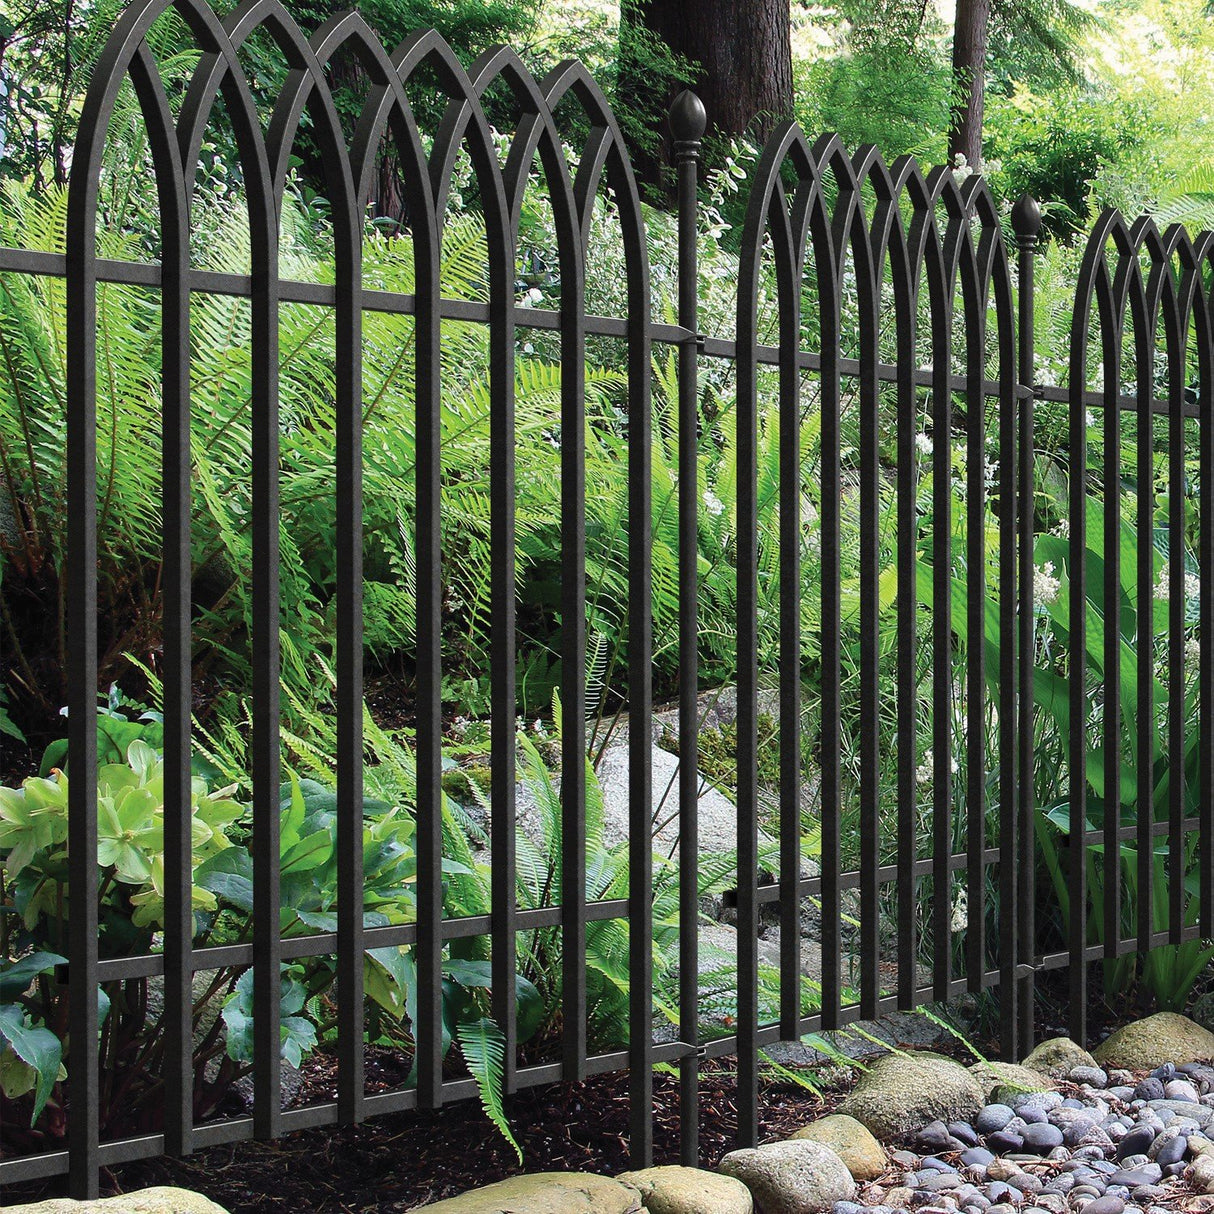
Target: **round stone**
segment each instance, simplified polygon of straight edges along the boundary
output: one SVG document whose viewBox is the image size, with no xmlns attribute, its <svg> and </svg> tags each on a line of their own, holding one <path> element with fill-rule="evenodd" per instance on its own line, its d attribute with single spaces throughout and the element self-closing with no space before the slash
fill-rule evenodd
<svg viewBox="0 0 1214 1214">
<path fill-rule="evenodd" d="M 956 1121 L 948 1124 L 948 1132 L 953 1138 L 971 1147 L 978 1145 L 978 1134 L 973 1126 L 965 1122 Z"/>
<path fill-rule="evenodd" d="M 986 1105 L 979 1113 L 975 1121 L 975 1127 L 979 1133 L 984 1135 L 993 1133 L 1005 1128 L 1015 1115 L 1014 1111 L 1007 1105 L 998 1103 Z"/>
<path fill-rule="evenodd" d="M 1106 1195 L 1093 1200 L 1086 1208 L 1086 1214 L 1122 1214 L 1125 1209 L 1125 1201 L 1117 1196 Z"/>
<path fill-rule="evenodd" d="M 1005 1130 L 1001 1130 L 987 1136 L 986 1142 L 989 1149 L 998 1154 L 1019 1151 L 1024 1147 L 1024 1140 L 1022 1136 Z"/>
<path fill-rule="evenodd" d="M 1200 1093 L 1191 1081 L 1183 1079 L 1174 1079 L 1164 1084 L 1164 1098 L 1171 1100 L 1188 1101 L 1197 1104 L 1200 1100 Z"/>
<path fill-rule="evenodd" d="M 1071 1082 L 1081 1085 L 1085 1084 L 1094 1089 L 1104 1089 L 1108 1081 L 1108 1076 L 1102 1068 L 1092 1066 L 1080 1065 L 1073 1068 L 1068 1077 Z"/>
<path fill-rule="evenodd" d="M 951 1136 L 947 1126 L 942 1120 L 937 1119 L 930 1122 L 923 1127 L 916 1136 L 915 1141 L 919 1147 L 928 1151 L 947 1150 Z"/>
<path fill-rule="evenodd" d="M 1055 1147 L 1063 1145 L 1064 1139 L 1063 1132 L 1055 1126 L 1045 1122 L 1037 1124 L 1031 1124 L 1026 1127 L 1023 1136 L 1023 1143 L 1025 1148 L 1042 1155 Z"/>
<path fill-rule="evenodd" d="M 985 1170 L 995 1159 L 994 1154 L 988 1149 L 978 1146 L 969 1148 L 960 1155 L 960 1162 L 968 1168 Z"/>
<path fill-rule="evenodd" d="M 1134 1097 L 1144 1101 L 1164 1098 L 1165 1091 L 1163 1081 L 1154 1076 L 1149 1076 L 1140 1082 L 1134 1090 Z"/>
<path fill-rule="evenodd" d="M 938 1119 L 946 1123 L 953 1120 L 968 1121 L 978 1113 L 984 1103 L 982 1089 L 968 1069 L 952 1059 L 925 1052 L 888 1054 L 869 1065 L 850 1094 L 840 1105 L 836 1112 L 856 1117 L 881 1141 L 902 1140 Z"/>
<path fill-rule="evenodd" d="M 1116 1153 L 1118 1159 L 1124 1159 L 1128 1156 L 1145 1153 L 1154 1141 L 1156 1134 L 1155 1129 L 1148 1125 L 1139 1125 L 1125 1132 L 1118 1143 Z M 1110 1126 L 1110 1136 L 1117 1137 L 1113 1132 Z"/>
<path fill-rule="evenodd" d="M 727 1154 L 720 1160 L 719 1171 L 744 1183 L 761 1209 L 822 1210 L 832 1208 L 837 1201 L 849 1201 L 855 1198 L 855 1181 L 841 1160 L 829 1147 L 811 1140 L 802 1139 L 767 1144 L 758 1148 L 737 1150 Z"/>
<path fill-rule="evenodd" d="M 693 1214 L 700 1211 L 710 1211 L 714 1214 L 752 1214 L 753 1202 L 749 1191 L 742 1182 L 730 1177 L 696 1168 L 668 1165 L 647 1168 L 622 1174 L 617 1179 L 639 1190 L 647 1214 Z M 859 1207 L 854 1211 L 842 1214 L 857 1214 Z"/>
<path fill-rule="evenodd" d="M 885 1150 L 865 1126 L 851 1117 L 839 1113 L 820 1118 L 790 1135 L 793 1140 L 808 1139 L 822 1143 L 837 1154 L 857 1181 L 875 1180 L 886 1170 L 888 1163 Z"/>
</svg>

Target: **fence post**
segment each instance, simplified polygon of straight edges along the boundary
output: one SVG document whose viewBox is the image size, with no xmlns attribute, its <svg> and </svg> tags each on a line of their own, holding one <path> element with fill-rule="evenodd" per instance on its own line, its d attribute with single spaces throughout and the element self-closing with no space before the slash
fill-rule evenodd
<svg viewBox="0 0 1214 1214">
<path fill-rule="evenodd" d="M 1020 401 L 1018 506 L 1020 594 L 1019 613 L 1019 686 L 1017 768 L 1019 838 L 1015 861 L 1018 873 L 1016 896 L 1017 952 L 1018 968 L 1023 975 L 1016 982 L 1015 1012 L 1016 1056 L 1025 1056 L 1032 1049 L 1035 982 L 1033 968 L 1036 963 L 1035 916 L 1035 869 L 1033 769 L 1033 677 L 1035 654 L 1033 530 L 1034 514 L 1034 261 L 1042 218 L 1040 205 L 1026 193 L 1013 208 L 1011 219 L 1018 247 L 1018 383 L 1025 392 Z"/>
<path fill-rule="evenodd" d="M 698 609 L 698 333 L 697 176 L 701 137 L 706 127 L 705 108 L 696 94 L 684 89 L 673 102 L 669 119 L 677 177 L 678 211 L 678 324 L 686 331 L 679 350 L 678 432 L 679 436 L 679 852 L 679 999 L 680 1039 L 690 1051 L 680 1061 L 680 1158 L 684 1166 L 698 1166 L 698 995 Z"/>
</svg>

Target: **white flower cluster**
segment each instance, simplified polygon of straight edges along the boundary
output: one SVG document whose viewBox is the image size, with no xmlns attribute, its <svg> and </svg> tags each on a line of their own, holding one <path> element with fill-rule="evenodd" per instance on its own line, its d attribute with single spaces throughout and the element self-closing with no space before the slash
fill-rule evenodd
<svg viewBox="0 0 1214 1214">
<path fill-rule="evenodd" d="M 724 504 L 711 489 L 706 489 L 704 495 L 704 505 L 709 514 L 714 517 L 718 517 L 724 512 Z"/>
<path fill-rule="evenodd" d="M 934 753 L 929 749 L 924 754 L 922 762 L 916 770 L 916 781 L 920 784 L 930 784 L 934 777 Z M 960 770 L 958 762 L 955 756 L 950 756 L 950 765 L 952 773 L 956 775 Z"/>
<path fill-rule="evenodd" d="M 960 184 L 975 174 L 988 176 L 999 172 L 1003 168 L 1000 160 L 983 161 L 976 167 L 970 165 L 965 154 L 958 151 L 954 156 L 952 170 L 956 183 Z"/>
<path fill-rule="evenodd" d="M 950 930 L 955 933 L 966 929 L 968 925 L 968 898 L 966 888 L 958 888 L 954 898 L 950 920 Z"/>
<path fill-rule="evenodd" d="M 1170 596 L 1170 567 L 1166 562 L 1161 569 L 1154 590 L 1154 596 L 1156 600 L 1167 601 Z M 1183 581 L 1183 593 L 1186 599 L 1196 602 L 1200 597 L 1200 580 L 1197 574 L 1186 572 Z"/>
<path fill-rule="evenodd" d="M 1034 566 L 1033 589 L 1033 602 L 1039 606 L 1045 606 L 1055 601 L 1058 595 L 1061 583 L 1059 578 L 1055 576 L 1055 567 L 1053 562 L 1046 561 L 1042 566 Z"/>
<path fill-rule="evenodd" d="M 920 432 L 915 437 L 915 443 L 916 447 L 921 454 L 925 456 L 931 455 L 933 451 L 933 442 L 931 437 L 925 432 Z"/>
</svg>

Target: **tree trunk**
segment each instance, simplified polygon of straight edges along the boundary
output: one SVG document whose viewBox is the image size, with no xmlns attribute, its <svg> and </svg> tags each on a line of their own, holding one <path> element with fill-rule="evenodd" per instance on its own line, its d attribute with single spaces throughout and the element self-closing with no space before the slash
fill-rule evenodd
<svg viewBox="0 0 1214 1214">
<path fill-rule="evenodd" d="M 982 158 L 982 133 L 984 113 L 985 67 L 990 25 L 991 0 L 957 0 L 953 50 L 953 99 L 950 124 L 949 143 L 950 156 L 962 153 L 971 167 L 979 169 Z"/>
<path fill-rule="evenodd" d="M 669 96 L 656 97 L 652 52 L 645 54 L 646 38 L 665 47 L 690 69 L 690 86 L 705 104 L 710 132 L 734 136 L 749 131 L 762 137 L 792 112 L 793 93 L 792 78 L 790 0 L 626 0 L 621 9 L 621 101 L 628 105 L 652 104 L 660 111 L 652 114 L 653 129 L 665 129 L 665 108 L 682 85 L 667 81 Z M 641 164 L 642 175 L 653 179 Z"/>
</svg>

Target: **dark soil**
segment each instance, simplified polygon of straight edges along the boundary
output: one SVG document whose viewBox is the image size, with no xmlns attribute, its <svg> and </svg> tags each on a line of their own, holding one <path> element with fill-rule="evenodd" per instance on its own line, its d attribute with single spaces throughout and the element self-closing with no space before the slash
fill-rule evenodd
<svg viewBox="0 0 1214 1214">
<path fill-rule="evenodd" d="M 274 1142 L 244 1142 L 206 1149 L 182 1160 L 152 1159 L 116 1167 L 102 1174 L 103 1196 L 164 1184 L 182 1185 L 205 1194 L 234 1214 L 393 1214 L 525 1171 L 578 1170 L 612 1174 L 628 1169 L 629 1102 L 627 1073 L 613 1073 L 578 1083 L 559 1083 L 526 1090 L 506 1101 L 510 1123 L 523 1149 L 526 1169 L 472 1100 L 434 1111 L 387 1114 L 352 1128 L 331 1127 L 297 1132 Z M 734 1059 L 725 1059 L 707 1066 L 701 1076 L 700 1144 L 702 1165 L 711 1166 L 735 1146 L 736 1122 Z M 760 1091 L 761 1141 L 784 1137 L 833 1105 L 838 1097 L 827 1092 L 821 1097 L 792 1084 L 765 1080 Z M 666 1072 L 655 1074 L 655 1163 L 679 1163 L 679 1080 Z M 321 1056 L 308 1064 L 302 1103 L 332 1099 L 334 1062 Z M 3 1194 L 6 1202 L 37 1199 L 63 1192 L 63 1179 L 38 1185 L 12 1186 Z M 367 1091 L 379 1088 L 374 1060 L 368 1058 Z"/>
</svg>

